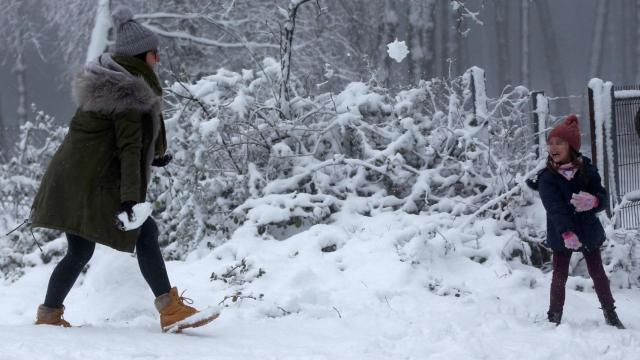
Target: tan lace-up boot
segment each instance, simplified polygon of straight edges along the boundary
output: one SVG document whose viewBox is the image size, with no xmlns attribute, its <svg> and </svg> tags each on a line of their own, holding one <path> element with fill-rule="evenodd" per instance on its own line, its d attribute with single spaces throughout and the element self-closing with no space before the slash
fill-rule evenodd
<svg viewBox="0 0 640 360">
<path fill-rule="evenodd" d="M 155 305 L 160 314 L 161 327 L 163 331 L 171 330 L 179 333 L 182 329 L 202 326 L 210 322 L 218 317 L 218 314 L 213 314 L 209 316 L 194 320 L 194 321 L 181 324 L 174 328 L 177 323 L 199 313 L 199 311 L 192 307 L 185 304 L 185 302 L 189 304 L 194 303 L 191 299 L 178 295 L 178 291 L 176 287 L 173 287 L 169 292 L 160 296 L 155 299 Z"/>
<path fill-rule="evenodd" d="M 37 325 L 50 325 L 66 327 L 71 327 L 70 323 L 63 319 L 64 307 L 58 308 L 51 308 L 44 305 L 39 305 L 37 312 L 37 319 L 35 323 Z"/>
</svg>

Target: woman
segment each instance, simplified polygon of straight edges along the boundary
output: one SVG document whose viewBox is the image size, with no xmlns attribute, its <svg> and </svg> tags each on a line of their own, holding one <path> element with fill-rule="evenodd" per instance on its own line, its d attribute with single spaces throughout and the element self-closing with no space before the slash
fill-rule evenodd
<svg viewBox="0 0 640 360">
<path fill-rule="evenodd" d="M 580 154 L 580 136 L 578 118 L 574 115 L 568 115 L 564 122 L 555 127 L 549 134 L 547 141 L 549 155 L 546 168 L 539 173 L 536 181 L 527 183 L 533 188 L 538 190 L 547 213 L 547 244 L 553 251 L 552 263 L 553 269 L 548 316 L 548 321 L 560 325 L 565 298 L 565 287 L 568 276 L 571 255 L 575 251 L 582 252 L 604 314 L 606 324 L 622 329 L 624 328 L 616 313 L 613 298 L 602 262 L 600 248 L 605 239 L 604 229 L 595 214 L 603 210 L 607 203 L 607 194 L 601 183 L 601 179 L 596 168 L 592 165 L 590 160 Z"/>
<path fill-rule="evenodd" d="M 73 93 L 78 109 L 69 126 L 69 132 L 53 158 L 44 176 L 33 205 L 32 222 L 34 226 L 65 231 L 68 242 L 67 254 L 57 265 L 51 276 L 44 303 L 38 307 L 36 324 L 45 324 L 69 327 L 69 323 L 63 319 L 63 302 L 80 273 L 92 256 L 96 242 L 121 251 L 131 252 L 135 249 L 142 274 L 156 297 L 155 304 L 159 312 L 163 331 L 170 329 L 178 322 L 199 312 L 195 309 L 184 304 L 175 287 L 171 287 L 158 243 L 158 229 L 153 219 L 148 218 L 138 230 L 122 231 L 116 226 L 115 213 L 124 212 L 133 220 L 133 205 L 145 201 L 151 166 L 166 166 L 172 158 L 166 153 L 165 129 L 161 113 L 162 89 L 153 68 L 159 60 L 157 36 L 134 20 L 132 12 L 127 8 L 119 8 L 113 14 L 116 37 L 114 54 L 104 54 L 86 66 L 73 82 Z M 203 325 L 213 320 L 218 315 L 212 315 L 178 329 Z"/>
</svg>

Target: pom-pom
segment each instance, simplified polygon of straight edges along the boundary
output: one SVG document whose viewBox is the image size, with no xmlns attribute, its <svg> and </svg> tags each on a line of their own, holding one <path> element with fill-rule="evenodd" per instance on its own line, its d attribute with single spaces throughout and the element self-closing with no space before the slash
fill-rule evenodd
<svg viewBox="0 0 640 360">
<path fill-rule="evenodd" d="M 124 6 L 119 6 L 113 11 L 112 15 L 113 23 L 115 28 L 118 28 L 123 24 L 133 19 L 133 14 L 132 10 L 128 7 Z"/>
<path fill-rule="evenodd" d="M 577 116 L 574 114 L 569 114 L 565 119 L 565 123 L 566 125 L 570 125 L 574 124 L 578 125 L 579 121 Z"/>
</svg>

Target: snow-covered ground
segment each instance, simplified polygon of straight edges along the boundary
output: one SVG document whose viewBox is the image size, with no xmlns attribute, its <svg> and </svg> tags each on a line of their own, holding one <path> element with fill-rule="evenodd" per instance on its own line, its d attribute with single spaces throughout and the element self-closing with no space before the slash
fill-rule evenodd
<svg viewBox="0 0 640 360">
<path fill-rule="evenodd" d="M 67 299 L 65 318 L 77 327 L 69 329 L 33 325 L 36 307 L 43 299 L 52 264 L 33 267 L 17 282 L 0 284 L 0 306 L 4 313 L 0 325 L 0 360 L 27 359 L 379 359 L 637 359 L 640 352 L 640 314 L 636 310 L 640 300 L 639 289 L 613 289 L 620 316 L 628 330 L 619 330 L 605 325 L 590 279 L 570 277 L 563 323 L 557 328 L 546 321 L 550 275 L 516 261 L 505 262 L 500 255 L 514 234 L 491 229 L 492 220 L 478 221 L 475 227 L 484 229 L 475 239 L 462 241 L 454 220 L 446 215 L 410 215 L 398 212 L 381 212 L 368 217 L 344 212 L 329 225 L 317 225 L 281 241 L 259 235 L 251 225 L 242 226 L 229 241 L 213 250 L 196 251 L 186 261 L 167 263 L 171 281 L 200 307 L 223 304 L 221 317 L 206 327 L 188 330 L 181 334 L 161 333 L 152 295 L 138 271 L 134 257 L 99 246 L 87 272 L 83 274 Z M 451 220 L 450 230 L 439 226 Z M 236 302 L 226 296 L 239 295 Z"/>
</svg>

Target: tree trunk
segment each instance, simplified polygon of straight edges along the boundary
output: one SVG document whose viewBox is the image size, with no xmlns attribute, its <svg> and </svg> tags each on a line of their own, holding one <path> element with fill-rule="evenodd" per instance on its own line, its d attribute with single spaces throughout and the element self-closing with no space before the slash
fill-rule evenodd
<svg viewBox="0 0 640 360">
<path fill-rule="evenodd" d="M 634 40 L 635 46 L 635 54 L 634 58 L 635 62 L 635 67 L 634 67 L 636 83 L 640 83 L 640 41 L 637 40 L 640 39 L 640 0 L 636 0 L 636 8 L 635 6 L 636 11 L 635 15 L 636 19 L 635 30 L 636 28 L 636 36 Z"/>
<path fill-rule="evenodd" d="M 448 54 L 447 47 L 449 32 L 450 31 L 448 19 L 450 4 L 451 3 L 441 1 L 436 3 L 434 11 L 435 16 L 433 21 L 434 23 L 434 31 L 435 35 L 434 46 L 438 48 L 435 52 L 434 67 L 434 73 L 440 76 L 445 76 L 449 71 Z"/>
<path fill-rule="evenodd" d="M 110 0 L 97 0 L 97 5 L 96 9 L 94 26 L 91 35 L 86 57 L 86 63 L 90 62 L 102 54 L 106 50 L 108 42 L 109 31 L 111 28 L 111 7 Z"/>
<path fill-rule="evenodd" d="M 23 57 L 24 51 L 23 46 L 19 46 L 19 51 L 13 71 L 15 72 L 17 81 L 18 105 L 16 113 L 19 125 L 26 123 L 27 119 L 27 102 L 26 79 L 26 72 L 27 68 L 23 61 Z"/>
<path fill-rule="evenodd" d="M 288 11 L 288 18 L 283 27 L 285 33 L 281 35 L 281 76 L 279 102 L 281 112 L 280 114 L 281 118 L 289 119 L 291 118 L 290 109 L 290 97 L 289 86 L 291 67 L 291 61 L 296 18 L 299 7 L 310 0 L 291 0 Z"/>
<path fill-rule="evenodd" d="M 626 7 L 624 5 L 619 7 L 621 14 L 623 18 L 622 25 L 622 63 L 623 71 L 622 75 L 624 79 L 628 82 L 632 81 L 633 77 L 632 73 L 633 65 L 632 67 L 633 58 L 632 47 L 627 44 L 633 44 L 635 41 L 632 36 L 631 30 L 633 29 L 634 14 L 630 11 L 626 11 Z"/>
<path fill-rule="evenodd" d="M 462 15 L 462 9 L 454 10 L 447 6 L 448 12 L 446 25 L 447 37 L 447 53 L 451 65 L 447 64 L 446 74 L 452 75 L 455 77 L 463 73 L 462 58 L 462 36 L 458 30 L 456 24 L 458 20 Z M 451 70 L 454 74 L 449 74 Z"/>
<path fill-rule="evenodd" d="M 608 8 L 606 12 L 605 24 L 607 24 L 605 32 L 605 42 L 602 48 L 602 52 L 601 59 L 607 58 L 607 60 L 601 60 L 601 62 L 608 61 L 607 54 L 621 54 L 612 63 L 614 70 L 612 80 L 614 83 L 623 84 L 625 81 L 624 73 L 625 47 L 623 43 L 624 41 L 624 14 L 618 13 L 616 8 L 617 2 L 613 2 L 607 1 L 608 5 Z"/>
<path fill-rule="evenodd" d="M 421 45 L 419 41 L 419 36 L 422 20 L 420 17 L 420 4 L 413 0 L 408 0 L 407 5 L 408 12 L 407 33 L 407 42 L 410 49 L 410 52 L 408 60 L 408 67 L 409 81 L 412 85 L 420 79 L 420 60 L 422 56 L 422 52 Z"/>
<path fill-rule="evenodd" d="M 379 10 L 381 10 L 381 15 L 378 19 L 378 27 L 376 33 L 371 65 L 377 71 L 380 67 L 382 63 L 381 59 L 386 57 L 386 45 L 384 42 L 386 38 L 384 33 L 385 29 L 384 16 L 385 6 Z M 385 80 L 380 76 L 376 76 L 381 81 Z"/>
<path fill-rule="evenodd" d="M 562 65 L 560 59 L 550 8 L 547 0 L 542 0 L 534 2 L 537 6 L 540 23 L 545 46 L 544 45 L 546 59 L 549 70 L 550 78 L 553 94 L 553 96 L 567 96 L 567 92 Z M 565 113 L 569 111 L 569 107 L 566 100 L 559 100 L 557 110 L 561 113 Z"/>
<path fill-rule="evenodd" d="M 4 121 L 4 119 L 2 115 L 2 111 L 1 102 L 0 104 L 0 161 L 6 161 L 6 154 L 8 150 L 8 146 L 6 142 L 7 138 L 7 127 Z M 1 95 L 0 98 L 1 100 Z"/>
<path fill-rule="evenodd" d="M 521 56 L 520 77 L 520 81 L 522 85 L 526 87 L 530 87 L 530 79 L 529 56 L 530 32 L 529 28 L 530 20 L 529 11 L 530 13 L 530 5 L 528 0 L 523 0 L 521 6 L 520 10 L 521 22 Z"/>
<path fill-rule="evenodd" d="M 383 17 L 384 29 L 384 33 L 383 38 L 385 39 L 384 44 L 384 48 L 386 54 L 387 49 L 386 45 L 394 41 L 396 37 L 398 24 L 398 17 L 394 4 L 391 0 L 386 0 L 385 5 L 385 9 Z M 384 58 L 384 73 L 383 80 L 386 87 L 390 86 L 390 82 L 392 69 L 392 61 L 391 57 L 385 54 Z"/>
<path fill-rule="evenodd" d="M 511 75 L 509 57 L 509 24 L 508 20 L 509 8 L 509 0 L 494 0 L 495 11 L 496 27 L 497 50 L 498 54 L 497 65 L 498 88 L 500 89 L 506 85 L 511 83 Z"/>
<path fill-rule="evenodd" d="M 424 23 L 420 38 L 421 47 L 423 51 L 422 71 L 425 79 L 429 79 L 435 76 L 435 67 L 436 59 L 435 55 L 436 47 L 436 43 L 435 10 L 436 4 L 435 0 L 426 0 L 424 6 L 423 19 Z"/>
<path fill-rule="evenodd" d="M 429 46 L 425 42 L 425 34 L 429 25 L 433 26 L 433 31 L 435 35 L 434 21 L 432 15 L 435 10 L 435 2 L 431 0 L 425 2 L 421 0 L 410 0 L 407 9 L 409 18 L 408 27 L 408 35 L 410 51 L 410 67 L 409 72 L 411 81 L 415 82 L 421 79 L 428 79 L 435 75 L 435 53 L 433 48 L 429 49 L 424 46 Z M 424 58 L 431 55 L 432 62 L 431 69 L 424 69 Z M 431 47 L 435 47 L 434 43 Z"/>
<path fill-rule="evenodd" d="M 593 29 L 592 40 L 591 55 L 589 65 L 589 76 L 590 78 L 599 76 L 601 71 L 603 50 L 604 50 L 604 34 L 607 11 L 608 0 L 599 0 L 597 5 L 595 25 Z"/>
</svg>

